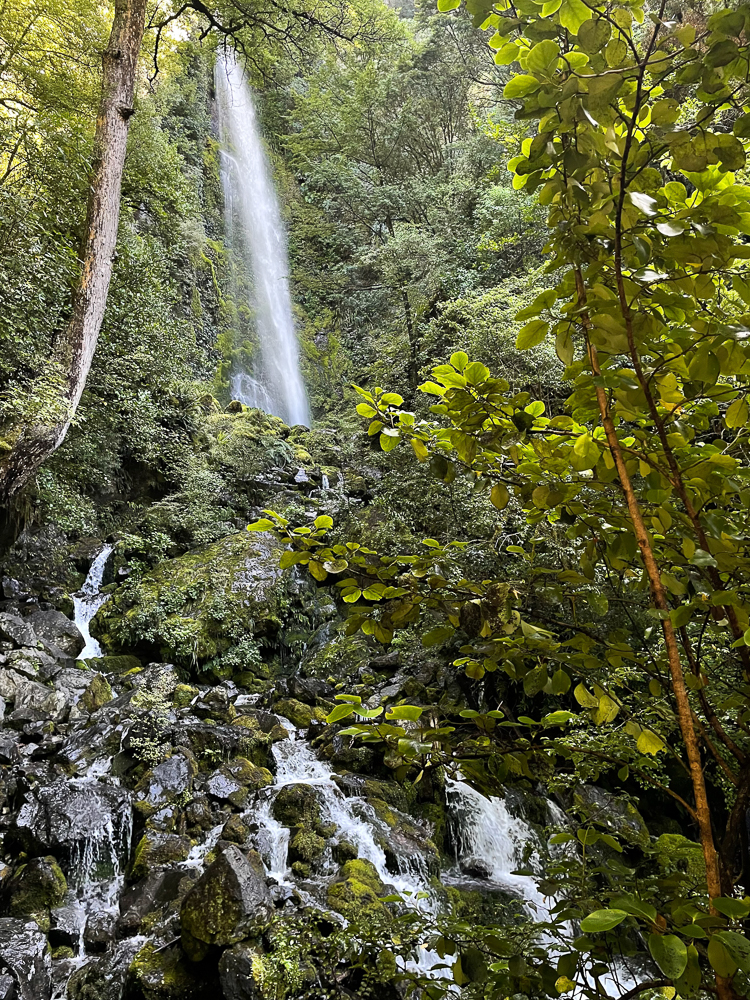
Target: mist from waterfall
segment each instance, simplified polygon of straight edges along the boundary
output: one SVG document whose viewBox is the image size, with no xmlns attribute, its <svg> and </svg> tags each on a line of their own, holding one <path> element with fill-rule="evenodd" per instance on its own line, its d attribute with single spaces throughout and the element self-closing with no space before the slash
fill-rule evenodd
<svg viewBox="0 0 750 1000">
<path fill-rule="evenodd" d="M 299 367 L 299 352 L 293 317 L 288 275 L 286 236 L 250 88 L 244 79 L 243 71 L 230 54 L 216 60 L 216 83 L 222 152 L 222 181 L 224 192 L 227 241 L 232 249 L 243 252 L 253 276 L 254 294 L 252 305 L 255 311 L 261 357 L 251 373 L 239 370 L 232 373 L 231 386 L 234 398 L 282 418 L 288 424 L 310 424 L 309 406 Z"/>
</svg>

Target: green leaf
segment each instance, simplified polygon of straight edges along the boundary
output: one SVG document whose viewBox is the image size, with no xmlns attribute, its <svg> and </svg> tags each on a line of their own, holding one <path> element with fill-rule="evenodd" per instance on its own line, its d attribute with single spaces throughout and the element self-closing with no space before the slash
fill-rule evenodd
<svg viewBox="0 0 750 1000">
<path fill-rule="evenodd" d="M 441 644 L 451 638 L 455 633 L 455 629 L 451 626 L 439 626 L 429 631 L 422 636 L 422 645 L 427 648 Z"/>
<path fill-rule="evenodd" d="M 661 738 L 651 730 L 643 729 L 637 737 L 637 749 L 641 754 L 655 755 L 665 749 L 665 744 Z"/>
<path fill-rule="evenodd" d="M 744 920 L 750 913 L 750 901 L 727 897 L 718 897 L 712 901 L 713 905 L 718 912 L 734 920 Z"/>
<path fill-rule="evenodd" d="M 437 0 L 437 8 L 439 12 L 444 13 L 454 10 L 460 7 L 461 0 Z"/>
<path fill-rule="evenodd" d="M 571 34 L 576 35 L 583 24 L 588 20 L 592 18 L 592 10 L 583 3 L 582 0 L 563 0 L 559 12 L 560 24 L 568 30 Z"/>
<path fill-rule="evenodd" d="M 731 429 L 739 428 L 743 427 L 747 424 L 750 411 L 746 397 L 739 397 L 732 402 L 727 409 L 725 416 L 725 422 L 727 427 Z"/>
<path fill-rule="evenodd" d="M 746 936 L 735 931 L 719 931 L 712 935 L 712 940 L 715 939 L 719 940 L 729 953 L 731 957 L 740 969 L 746 974 L 750 973 L 750 941 Z M 742 902 L 738 900 L 723 900 L 726 902 Z"/>
<path fill-rule="evenodd" d="M 266 518 L 263 518 L 247 526 L 247 531 L 260 532 L 267 531 L 276 527 L 273 521 Z"/>
<path fill-rule="evenodd" d="M 717 974 L 724 977 L 732 977 L 737 970 L 738 966 L 728 949 L 718 936 L 717 934 L 713 934 L 709 941 L 707 949 L 709 961 L 712 967 Z"/>
<path fill-rule="evenodd" d="M 505 87 L 502 95 L 507 99 L 521 98 L 538 90 L 540 86 L 540 81 L 536 77 L 524 74 L 518 74 L 513 76 Z"/>
<path fill-rule="evenodd" d="M 401 705 L 403 706 L 394 706 L 388 709 L 386 716 L 387 720 L 402 720 L 417 721 L 423 713 L 423 708 L 415 706 Z"/>
<path fill-rule="evenodd" d="M 355 706 L 350 703 L 344 703 L 334 707 L 330 714 L 326 718 L 326 723 L 331 724 L 349 716 L 354 712 Z"/>
<path fill-rule="evenodd" d="M 544 726 L 562 726 L 572 719 L 576 717 L 574 713 L 566 711 L 560 710 L 543 717 L 541 721 Z"/>
<path fill-rule="evenodd" d="M 380 446 L 384 452 L 389 452 L 395 449 L 399 443 L 399 437 L 390 435 L 384 433 L 380 435 Z"/>
<path fill-rule="evenodd" d="M 654 960 L 659 968 L 667 978 L 674 980 L 678 979 L 686 969 L 688 962 L 687 945 L 677 936 L 672 934 L 666 935 L 651 933 L 648 939 L 649 950 Z"/>
<path fill-rule="evenodd" d="M 599 703 L 599 699 L 589 692 L 582 683 L 579 683 L 574 690 L 574 696 L 576 700 L 583 708 L 592 709 L 598 709 Z"/>
<path fill-rule="evenodd" d="M 625 920 L 628 915 L 624 910 L 616 909 L 601 909 L 588 914 L 581 922 L 581 929 L 586 933 L 596 933 L 605 932 L 613 929 Z"/>
<path fill-rule="evenodd" d="M 505 485 L 501 483 L 497 483 L 492 488 L 490 495 L 491 503 L 499 510 L 504 510 L 510 500 L 510 495 L 508 490 Z"/>
<path fill-rule="evenodd" d="M 516 344 L 516 348 L 520 350 L 526 350 L 539 345 L 546 337 L 548 330 L 548 323 L 542 320 L 533 320 L 522 327 L 517 335 Z"/>
<path fill-rule="evenodd" d="M 332 518 L 327 515 L 319 515 L 314 522 L 314 527 L 321 529 L 328 529 L 332 528 L 334 523 Z"/>
</svg>

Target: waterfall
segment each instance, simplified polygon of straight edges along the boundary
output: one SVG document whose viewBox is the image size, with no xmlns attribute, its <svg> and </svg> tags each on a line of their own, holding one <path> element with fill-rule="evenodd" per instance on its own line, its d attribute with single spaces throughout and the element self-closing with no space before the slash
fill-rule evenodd
<svg viewBox="0 0 750 1000">
<path fill-rule="evenodd" d="M 85 640 L 85 647 L 78 655 L 78 659 L 101 657 L 103 653 L 99 643 L 90 634 L 89 625 L 94 616 L 107 599 L 107 595 L 102 595 L 100 591 L 106 563 L 115 546 L 106 544 L 93 561 L 88 574 L 81 590 L 73 596 L 74 612 L 74 622 L 79 629 Z"/>
<path fill-rule="evenodd" d="M 222 181 L 224 189 L 227 239 L 230 244 L 240 243 L 246 251 L 247 262 L 253 274 L 255 292 L 254 305 L 260 345 L 260 359 L 253 376 L 243 371 L 233 373 L 231 390 L 242 403 L 269 411 L 291 425 L 310 423 L 309 408 L 299 366 L 299 353 L 292 312 L 285 233 L 250 89 L 244 79 L 242 71 L 231 55 L 217 61 L 216 79 L 222 149 Z M 240 239 L 235 239 L 235 212 L 240 225 Z"/>
</svg>

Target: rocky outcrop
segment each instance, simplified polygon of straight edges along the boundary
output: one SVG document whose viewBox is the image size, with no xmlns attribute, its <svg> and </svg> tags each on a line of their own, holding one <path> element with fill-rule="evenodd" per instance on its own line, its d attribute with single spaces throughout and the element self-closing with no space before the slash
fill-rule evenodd
<svg viewBox="0 0 750 1000">
<path fill-rule="evenodd" d="M 9 977 L 14 982 L 16 1000 L 49 1000 L 51 993 L 51 965 L 46 936 L 38 928 L 34 922 L 27 923 L 20 919 L 2 918 L 0 922 L 0 977 Z M 15 994 L 6 992 L 7 997 Z"/>
<path fill-rule="evenodd" d="M 180 913 L 183 949 L 192 960 L 199 961 L 207 955 L 212 945 L 231 945 L 260 932 L 271 913 L 271 899 L 261 858 L 255 851 L 245 855 L 237 846 L 229 844 L 188 893 L 183 902 Z"/>
</svg>

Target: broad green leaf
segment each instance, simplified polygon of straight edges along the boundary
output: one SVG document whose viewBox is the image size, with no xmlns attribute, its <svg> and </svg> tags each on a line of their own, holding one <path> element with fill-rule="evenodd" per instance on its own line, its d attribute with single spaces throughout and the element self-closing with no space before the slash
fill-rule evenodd
<svg viewBox="0 0 750 1000">
<path fill-rule="evenodd" d="M 665 749 L 665 744 L 661 738 L 651 730 L 643 729 L 637 737 L 637 749 L 641 754 L 655 755 Z"/>
<path fill-rule="evenodd" d="M 390 707 L 387 712 L 386 718 L 389 720 L 402 720 L 417 721 L 422 714 L 423 708 L 415 706 L 402 705 Z"/>
<path fill-rule="evenodd" d="M 328 529 L 332 528 L 334 523 L 331 517 L 327 515 L 319 515 L 315 520 L 314 524 L 316 528 L 323 529 Z"/>
<path fill-rule="evenodd" d="M 559 10 L 559 14 L 560 24 L 568 30 L 571 34 L 576 35 L 583 24 L 592 17 L 592 10 L 583 3 L 582 0 L 563 0 Z"/>
<path fill-rule="evenodd" d="M 687 946 L 678 936 L 671 934 L 665 935 L 650 933 L 648 940 L 649 951 L 657 965 L 667 978 L 674 980 L 678 979 L 686 969 L 688 962 Z"/>
<path fill-rule="evenodd" d="M 616 909 L 599 909 L 586 916 L 581 922 L 581 929 L 586 933 L 597 933 L 609 931 L 618 926 L 628 915 L 624 910 Z"/>
<path fill-rule="evenodd" d="M 422 645 L 428 648 L 443 643 L 452 637 L 455 633 L 455 629 L 451 626 L 439 626 L 429 631 L 422 636 Z"/>
<path fill-rule="evenodd" d="M 582 683 L 579 683 L 574 690 L 574 696 L 576 700 L 583 708 L 592 709 L 597 709 L 599 705 L 599 699 L 589 692 Z"/>
<path fill-rule="evenodd" d="M 717 931 L 711 938 L 719 940 L 729 953 L 732 959 L 743 972 L 747 974 L 750 973 L 750 941 L 746 936 L 735 931 Z M 725 900 L 725 902 L 741 902 L 737 900 Z"/>
<path fill-rule="evenodd" d="M 516 339 L 516 347 L 520 350 L 526 350 L 539 345 L 546 337 L 548 330 L 548 323 L 542 320 L 533 320 L 521 328 Z"/>
<path fill-rule="evenodd" d="M 515 99 L 524 97 L 538 90 L 540 86 L 540 81 L 534 76 L 523 74 L 518 74 L 513 76 L 505 87 L 503 93 L 503 97 L 507 99 Z"/>
<path fill-rule="evenodd" d="M 334 707 L 330 714 L 326 718 L 326 722 L 330 724 L 334 723 L 342 719 L 347 717 L 353 713 L 355 709 L 354 705 L 350 703 L 344 703 Z"/>
<path fill-rule="evenodd" d="M 748 417 L 750 410 L 746 397 L 739 397 L 732 402 L 727 409 L 725 416 L 725 422 L 728 428 L 732 429 L 744 427 L 748 422 Z"/>
<path fill-rule="evenodd" d="M 490 495 L 490 499 L 493 505 L 499 510 L 504 510 L 508 503 L 510 498 L 509 491 L 503 483 L 496 483 L 492 488 Z"/>
<path fill-rule="evenodd" d="M 725 945 L 717 935 L 713 934 L 709 940 L 707 949 L 709 961 L 715 972 L 720 976 L 729 977 L 733 976 L 739 967 Z"/>
</svg>

